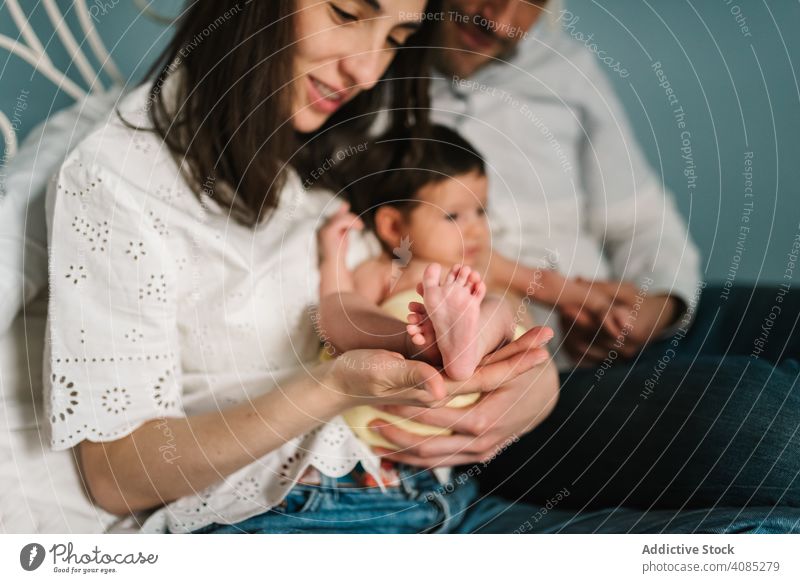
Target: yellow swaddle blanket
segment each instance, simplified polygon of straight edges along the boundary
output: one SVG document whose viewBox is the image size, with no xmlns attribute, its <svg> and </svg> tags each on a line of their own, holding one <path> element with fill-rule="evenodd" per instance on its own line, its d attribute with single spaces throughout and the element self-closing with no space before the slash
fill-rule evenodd
<svg viewBox="0 0 800 583">
<path fill-rule="evenodd" d="M 378 419 L 388 422 L 408 432 L 425 436 L 451 435 L 452 431 L 448 429 L 425 424 L 384 412 L 370 406 L 360 406 L 344 412 L 343 417 L 356 435 L 368 445 L 393 449 L 397 447 L 369 428 L 369 424 Z M 413 288 L 392 296 L 380 306 L 389 314 L 405 322 L 409 313 L 408 304 L 413 301 L 423 303 L 423 299 Z M 465 407 L 474 403 L 479 399 L 480 393 L 455 396 L 446 406 L 458 408 Z M 518 326 L 515 334 L 515 338 L 526 332 Z"/>
</svg>

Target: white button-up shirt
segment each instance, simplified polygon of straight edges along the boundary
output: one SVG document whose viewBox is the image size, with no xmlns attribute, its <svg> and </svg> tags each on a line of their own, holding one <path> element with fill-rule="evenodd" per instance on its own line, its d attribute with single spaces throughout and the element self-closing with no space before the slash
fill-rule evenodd
<svg viewBox="0 0 800 583">
<path fill-rule="evenodd" d="M 668 293 L 691 305 L 700 284 L 699 255 L 669 191 L 644 158 L 619 101 L 593 53 L 544 20 L 532 29 L 508 61 L 489 64 L 468 79 L 438 77 L 433 84 L 434 119 L 459 131 L 482 153 L 488 164 L 490 183 L 489 205 L 495 249 L 529 266 L 551 266 L 567 276 L 628 281 L 646 288 L 649 295 Z M 539 323 L 546 323 L 558 329 L 557 320 L 550 311 L 538 309 L 535 315 Z M 561 369 L 570 365 L 564 355 L 556 354 Z M 558 347 L 558 336 L 551 346 Z"/>
</svg>

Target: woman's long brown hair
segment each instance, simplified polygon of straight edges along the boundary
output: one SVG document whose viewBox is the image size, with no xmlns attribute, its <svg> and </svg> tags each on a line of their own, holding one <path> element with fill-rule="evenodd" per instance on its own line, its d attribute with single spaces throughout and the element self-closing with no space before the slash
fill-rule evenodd
<svg viewBox="0 0 800 583">
<path fill-rule="evenodd" d="M 361 93 L 332 117 L 315 136 L 298 136 L 291 123 L 295 28 L 294 24 L 295 0 L 254 0 L 248 3 L 232 0 L 190 0 L 176 25 L 175 35 L 151 73 L 155 75 L 149 98 L 149 115 L 155 132 L 162 137 L 198 196 L 205 192 L 242 224 L 253 226 L 267 219 L 278 204 L 280 192 L 285 183 L 287 163 L 303 176 L 331 156 L 334 148 L 366 134 L 380 109 L 389 110 L 389 128 L 402 127 L 425 133 L 428 127 L 428 49 L 431 44 L 431 23 L 425 24 L 398 53 L 389 69 L 373 90 Z M 163 89 L 172 73 L 180 73 L 176 83 L 169 86 L 168 97 Z M 428 10 L 438 10 L 440 0 L 430 0 Z M 320 184 L 335 183 L 333 177 L 326 177 Z"/>
</svg>

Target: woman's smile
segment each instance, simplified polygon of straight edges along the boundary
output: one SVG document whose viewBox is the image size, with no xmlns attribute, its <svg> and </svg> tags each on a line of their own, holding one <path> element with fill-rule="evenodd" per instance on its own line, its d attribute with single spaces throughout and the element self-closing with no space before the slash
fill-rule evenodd
<svg viewBox="0 0 800 583">
<path fill-rule="evenodd" d="M 424 0 L 298 0 L 293 36 L 297 41 L 293 47 L 294 74 L 292 126 L 300 134 L 317 131 L 335 114 L 362 93 L 375 87 L 398 55 L 398 51 L 422 25 L 422 15 L 426 4 Z"/>
<path fill-rule="evenodd" d="M 309 105 L 320 112 L 329 115 L 331 115 L 347 102 L 350 92 L 346 89 L 338 89 L 308 74 L 307 79 Z"/>
</svg>

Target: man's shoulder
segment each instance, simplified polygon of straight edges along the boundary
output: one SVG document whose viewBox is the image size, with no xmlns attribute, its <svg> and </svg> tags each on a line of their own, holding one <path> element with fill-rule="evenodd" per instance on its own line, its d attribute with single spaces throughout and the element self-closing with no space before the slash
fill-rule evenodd
<svg viewBox="0 0 800 583">
<path fill-rule="evenodd" d="M 514 69 L 531 74 L 551 91 L 562 92 L 572 90 L 581 96 L 583 87 L 593 79 L 602 74 L 596 55 L 592 50 L 593 42 L 586 42 L 586 36 L 572 34 L 559 22 L 548 22 L 521 41 L 513 57 L 508 63 L 506 73 L 510 73 Z M 503 76 L 510 80 L 515 76 L 507 74 Z M 517 79 L 523 77 L 516 74 Z"/>
</svg>

